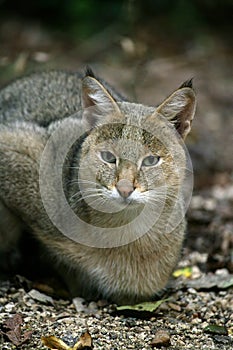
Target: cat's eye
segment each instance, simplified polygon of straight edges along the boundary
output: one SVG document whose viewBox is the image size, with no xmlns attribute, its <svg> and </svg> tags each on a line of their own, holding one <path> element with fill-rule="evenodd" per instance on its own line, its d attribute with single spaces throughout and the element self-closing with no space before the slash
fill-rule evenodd
<svg viewBox="0 0 233 350">
<path fill-rule="evenodd" d="M 158 156 L 148 155 L 150 156 L 145 157 L 142 162 L 142 166 L 147 166 L 145 167 L 153 166 L 159 163 L 160 159 L 160 157 Z"/>
<path fill-rule="evenodd" d="M 111 152 L 107 151 L 104 151 L 100 152 L 101 157 L 103 160 L 104 161 L 108 163 L 116 163 L 116 157 Z"/>
</svg>

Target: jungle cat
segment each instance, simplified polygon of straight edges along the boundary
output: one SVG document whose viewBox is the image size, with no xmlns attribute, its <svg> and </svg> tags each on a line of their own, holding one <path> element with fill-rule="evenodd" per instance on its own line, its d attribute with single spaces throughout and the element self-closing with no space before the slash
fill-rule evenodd
<svg viewBox="0 0 233 350">
<path fill-rule="evenodd" d="M 1 89 L 0 96 L 0 265 L 3 269 L 7 257 L 17 255 L 17 260 L 25 257 L 25 246 L 20 256 L 17 246 L 24 235 L 31 235 L 41 246 L 42 258 L 57 271 L 61 278 L 67 285 L 72 295 L 92 299 L 105 298 L 120 304 L 149 300 L 166 285 L 179 257 L 185 230 L 182 199 L 178 194 L 184 183 L 187 158 L 182 142 L 190 131 L 196 105 L 196 100 L 191 81 L 186 81 L 157 107 L 151 107 L 136 103 L 129 102 L 114 90 L 109 84 L 95 76 L 90 68 L 84 73 L 57 71 L 39 72 L 20 78 Z M 74 137 L 67 150 L 62 167 L 61 180 L 64 196 L 57 192 L 53 180 L 57 176 L 56 163 L 59 159 L 59 150 Z M 62 209 L 64 197 L 72 214 Z M 76 234 L 72 216 L 79 218 Z"/>
</svg>

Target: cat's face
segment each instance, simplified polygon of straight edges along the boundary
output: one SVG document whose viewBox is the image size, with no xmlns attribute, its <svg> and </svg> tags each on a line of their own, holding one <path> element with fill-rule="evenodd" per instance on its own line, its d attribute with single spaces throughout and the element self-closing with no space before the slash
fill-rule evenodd
<svg viewBox="0 0 233 350">
<path fill-rule="evenodd" d="M 100 82 L 92 77 L 88 77 L 83 80 L 82 100 L 83 104 L 83 121 L 88 126 L 89 134 L 83 144 L 75 179 L 78 183 L 77 195 L 78 201 L 85 200 L 89 205 L 94 206 L 96 210 L 104 209 L 113 213 L 113 207 L 125 206 L 129 208 L 148 203 L 156 203 L 156 209 L 161 204 L 176 201 L 178 193 L 183 181 L 185 170 L 185 152 L 181 141 L 188 134 L 195 109 L 195 96 L 189 82 L 176 91 L 157 108 L 148 107 L 138 104 L 123 102 L 117 102 Z M 73 205 L 77 204 L 74 198 Z"/>
<path fill-rule="evenodd" d="M 146 129 L 134 125 L 112 123 L 96 127 L 87 138 L 83 145 L 78 174 L 77 174 L 82 196 L 89 205 L 93 205 L 95 209 L 106 209 L 112 212 L 116 208 L 126 207 L 129 209 L 138 205 L 145 204 L 149 202 L 159 204 L 166 200 L 165 196 L 172 192 L 173 194 L 177 192 L 182 181 L 183 173 L 177 169 L 178 165 L 184 166 L 185 160 L 185 155 L 183 150 L 176 135 L 168 129 L 162 138 L 164 126 L 163 121 L 158 119 L 158 123 L 156 131 L 158 138 L 154 133 L 146 130 L 153 130 L 153 127 L 148 120 Z M 170 136 L 169 142 L 163 141 Z"/>
</svg>

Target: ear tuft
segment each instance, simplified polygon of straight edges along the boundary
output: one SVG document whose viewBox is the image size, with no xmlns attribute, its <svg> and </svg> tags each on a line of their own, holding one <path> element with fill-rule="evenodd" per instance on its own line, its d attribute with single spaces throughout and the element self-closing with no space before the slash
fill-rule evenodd
<svg viewBox="0 0 233 350">
<path fill-rule="evenodd" d="M 85 77 L 90 76 L 88 77 L 96 78 L 96 77 L 91 67 L 87 65 L 85 71 Z"/>
<path fill-rule="evenodd" d="M 187 87 L 193 89 L 193 78 L 190 79 L 185 81 L 179 88 L 180 89 Z"/>
</svg>

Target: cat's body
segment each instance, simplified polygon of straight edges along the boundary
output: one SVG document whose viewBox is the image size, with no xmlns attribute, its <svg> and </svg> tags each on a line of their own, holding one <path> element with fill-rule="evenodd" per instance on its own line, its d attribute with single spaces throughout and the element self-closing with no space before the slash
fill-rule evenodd
<svg viewBox="0 0 233 350">
<path fill-rule="evenodd" d="M 17 245 L 21 235 L 31 231 L 51 258 L 51 262 L 56 268 L 69 286 L 73 295 L 80 295 L 87 298 L 105 297 L 119 303 L 132 302 L 149 299 L 165 285 L 178 259 L 184 235 L 185 220 L 178 209 L 174 211 L 175 202 L 181 199 L 177 194 L 182 186 L 185 175 L 186 155 L 176 131 L 184 138 L 190 130 L 190 124 L 195 111 L 195 97 L 190 83 L 185 84 L 175 92 L 157 108 L 126 102 L 105 83 L 96 79 L 90 71 L 84 78 L 78 74 L 54 71 L 45 73 L 39 73 L 16 81 L 0 91 L 0 257 Z M 64 193 L 73 213 L 83 222 L 77 225 L 78 235 L 74 235 L 69 211 L 63 210 L 63 205 L 56 181 L 57 165 L 60 147 L 54 140 L 56 133 L 63 148 L 67 140 L 74 138 L 74 142 L 68 147 L 62 170 L 62 181 Z M 51 149 L 46 146 L 52 138 Z M 167 230 L 168 222 L 173 227 Z M 177 164 L 182 170 L 176 170 Z"/>
</svg>

